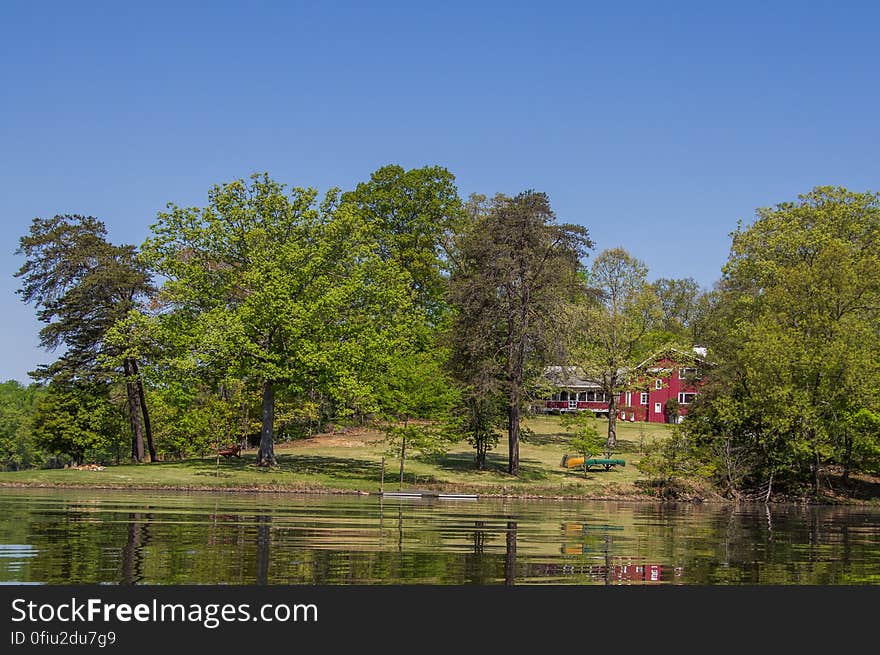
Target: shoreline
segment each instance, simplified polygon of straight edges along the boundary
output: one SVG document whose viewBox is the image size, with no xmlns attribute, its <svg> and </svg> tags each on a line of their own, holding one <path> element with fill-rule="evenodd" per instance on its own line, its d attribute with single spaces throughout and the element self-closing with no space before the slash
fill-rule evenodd
<svg viewBox="0 0 880 655">
<path fill-rule="evenodd" d="M 481 500 L 591 501 L 664 504 L 756 505 L 795 505 L 823 507 L 880 507 L 880 502 L 875 500 L 824 498 L 820 503 L 808 498 L 792 498 L 772 499 L 768 502 L 729 499 L 718 496 L 705 497 L 662 498 L 655 495 L 622 494 L 551 494 L 529 493 L 481 493 L 470 488 L 465 490 L 455 484 L 429 488 L 431 492 L 452 493 L 473 493 Z M 273 494 L 352 496 L 365 496 L 382 497 L 381 492 L 315 486 L 261 485 L 236 485 L 222 486 L 200 485 L 124 484 L 103 483 L 27 482 L 0 481 L 0 489 L 18 489 L 117 490 L 173 492 L 187 493 L 194 492 L 256 494 L 260 493 Z"/>
<path fill-rule="evenodd" d="M 12 489 L 35 488 L 41 489 L 118 490 L 193 492 L 248 493 L 369 496 L 381 497 L 382 493 L 378 490 L 372 491 L 315 486 L 263 485 L 228 485 L 224 486 L 198 485 L 124 484 L 103 483 L 26 482 L 0 481 L 0 489 Z M 460 487 L 453 485 L 442 485 L 429 488 L 431 492 L 452 493 L 473 493 L 480 499 L 562 500 L 630 501 L 635 502 L 669 502 L 654 496 L 645 495 L 642 499 L 635 494 L 600 494 L 545 494 L 523 493 L 482 493 L 469 488 L 465 491 Z M 701 500 L 680 502 L 714 502 Z M 722 499 L 721 503 L 730 503 Z M 419 493 L 415 489 L 411 493 Z"/>
</svg>

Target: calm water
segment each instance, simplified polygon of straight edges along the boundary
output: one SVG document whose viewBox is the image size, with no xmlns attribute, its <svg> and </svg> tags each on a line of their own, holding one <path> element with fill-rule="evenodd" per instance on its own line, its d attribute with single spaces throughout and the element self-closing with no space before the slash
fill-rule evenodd
<svg viewBox="0 0 880 655">
<path fill-rule="evenodd" d="M 367 497 L 34 490 L 0 490 L 0 583 L 219 584 L 818 584 L 880 584 L 880 510 L 831 507 L 732 507 L 589 502 L 397 500 Z"/>
</svg>

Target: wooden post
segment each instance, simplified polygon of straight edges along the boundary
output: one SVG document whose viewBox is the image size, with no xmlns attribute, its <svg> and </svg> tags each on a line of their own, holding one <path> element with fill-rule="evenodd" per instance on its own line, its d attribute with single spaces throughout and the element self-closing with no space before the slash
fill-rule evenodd
<svg viewBox="0 0 880 655">
<path fill-rule="evenodd" d="M 380 493 L 384 493 L 384 484 L 385 470 L 386 458 L 383 453 L 381 464 L 381 470 L 380 489 Z"/>
</svg>

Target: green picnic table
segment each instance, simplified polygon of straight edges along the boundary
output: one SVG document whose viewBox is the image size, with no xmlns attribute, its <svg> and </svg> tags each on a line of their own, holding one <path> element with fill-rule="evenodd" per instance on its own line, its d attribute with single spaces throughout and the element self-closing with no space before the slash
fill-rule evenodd
<svg viewBox="0 0 880 655">
<path fill-rule="evenodd" d="M 599 459 L 588 459 L 584 462 L 584 466 L 589 469 L 593 466 L 602 466 L 606 470 L 610 470 L 614 466 L 625 466 L 625 460 L 621 459 L 606 459 L 603 458 Z"/>
<path fill-rule="evenodd" d="M 566 468 L 585 467 L 589 470 L 592 466 L 602 466 L 605 470 L 609 470 L 614 466 L 625 466 L 625 460 L 621 459 L 601 458 L 592 458 L 584 460 L 583 456 L 577 455 L 564 455 L 561 465 Z"/>
</svg>

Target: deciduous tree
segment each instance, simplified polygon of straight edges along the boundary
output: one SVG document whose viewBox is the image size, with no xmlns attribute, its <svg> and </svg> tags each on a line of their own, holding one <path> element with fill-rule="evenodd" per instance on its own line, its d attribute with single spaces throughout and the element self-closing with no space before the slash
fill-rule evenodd
<svg viewBox="0 0 880 655">
<path fill-rule="evenodd" d="M 359 183 L 355 189 L 342 195 L 343 202 L 356 207 L 365 221 L 371 225 L 374 236 L 375 250 L 382 260 L 394 262 L 407 274 L 415 294 L 415 302 L 432 322 L 438 322 L 444 313 L 445 275 L 447 260 L 447 251 L 450 241 L 459 228 L 463 217 L 462 206 L 453 175 L 446 169 L 438 166 L 430 166 L 407 170 L 397 165 L 387 165 L 375 171 L 367 182 Z"/>
<path fill-rule="evenodd" d="M 16 470 L 33 466 L 40 463 L 42 459 L 42 453 L 36 444 L 33 436 L 32 421 L 36 404 L 46 389 L 42 385 L 34 384 L 25 386 L 13 380 L 0 383 L 0 465 L 6 470 Z"/>
<path fill-rule="evenodd" d="M 616 445 L 616 423 L 619 394 L 629 388 L 635 368 L 650 351 L 652 343 L 646 338 L 657 324 L 659 319 L 656 297 L 647 281 L 647 267 L 621 247 L 603 251 L 596 257 L 585 285 L 587 290 L 571 308 L 571 328 L 568 333 L 571 345 L 569 361 L 581 369 L 587 379 L 598 384 L 608 399 L 608 422 L 606 447 L 610 452 Z"/>
<path fill-rule="evenodd" d="M 819 495 L 820 473 L 829 464 L 854 465 L 847 433 L 854 425 L 851 419 L 862 411 L 876 412 L 880 381 L 880 331 L 880 198 L 877 194 L 852 192 L 839 187 L 817 187 L 797 200 L 758 210 L 754 224 L 739 227 L 733 234 L 731 252 L 720 287 L 720 299 L 715 310 L 712 349 L 721 361 L 703 402 L 697 404 L 689 429 L 707 445 L 725 436 L 731 420 L 730 413 L 719 409 L 731 405 L 740 408 L 733 417 L 738 425 L 735 447 L 748 452 L 752 461 L 751 473 L 742 483 L 749 488 L 767 486 L 771 480 L 796 492 L 800 483 L 810 483 L 813 495 Z"/>
<path fill-rule="evenodd" d="M 658 327 L 669 335 L 670 339 L 687 341 L 694 345 L 702 345 L 705 315 L 709 308 L 709 294 L 692 278 L 659 278 L 652 285 L 658 304 L 660 312 Z"/>
<path fill-rule="evenodd" d="M 217 377 L 229 376 L 259 380 L 262 388 L 262 424 L 258 465 L 275 465 L 274 445 L 275 399 L 278 390 L 299 396 L 318 388 L 342 406 L 370 403 L 375 391 L 369 373 L 382 367 L 375 362 L 393 352 L 407 333 L 407 317 L 412 305 L 412 291 L 398 265 L 378 257 L 371 225 L 349 204 L 340 205 L 337 191 L 330 191 L 320 203 L 315 189 L 290 189 L 263 174 L 212 187 L 205 208 L 183 208 L 172 205 L 161 214 L 143 250 L 167 280 L 160 296 L 175 313 L 182 330 L 187 333 L 190 352 L 197 365 Z"/>
</svg>

